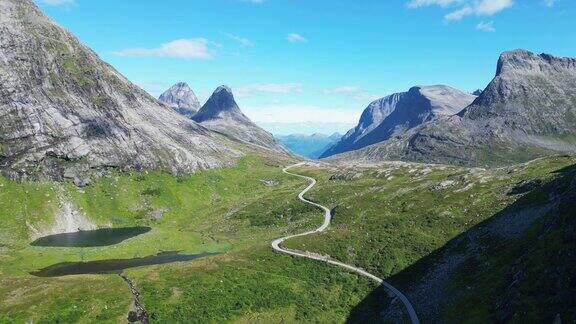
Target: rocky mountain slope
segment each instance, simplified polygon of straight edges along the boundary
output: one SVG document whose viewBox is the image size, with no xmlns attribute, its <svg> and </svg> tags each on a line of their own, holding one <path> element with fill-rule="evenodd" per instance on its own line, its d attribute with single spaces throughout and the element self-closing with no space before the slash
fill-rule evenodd
<svg viewBox="0 0 576 324">
<path fill-rule="evenodd" d="M 556 57 L 546 54 L 537 55 L 525 50 L 517 50 L 503 53 L 499 59 L 496 76 L 482 93 L 472 104 L 457 115 L 430 122 L 415 128 L 399 138 L 395 138 L 334 158 L 343 161 L 379 161 L 385 159 L 399 159 L 443 163 L 454 163 L 466 165 L 494 165 L 525 161 L 541 156 L 566 152 L 576 152 L 576 59 Z"/>
<path fill-rule="evenodd" d="M 234 139 L 253 144 L 277 151 L 286 153 L 287 151 L 281 144 L 277 142 L 273 135 L 267 132 L 255 124 L 246 116 L 242 112 L 236 102 L 230 88 L 226 86 L 220 86 L 214 92 L 201 109 L 193 116 L 193 120 L 199 123 L 209 129 Z"/>
<path fill-rule="evenodd" d="M 153 98 L 125 78 L 72 35 L 43 14 L 31 0 L 2 0 L 0 5 L 0 164 L 5 174 L 17 178 L 44 177 L 59 179 L 64 177 L 81 178 L 87 171 L 104 167 L 117 167 L 123 169 L 165 169 L 175 172 L 185 172 L 231 164 L 240 153 L 224 145 L 222 137 L 213 133 L 160 104 Z"/>
<path fill-rule="evenodd" d="M 169 106 L 173 109 L 180 114 L 190 118 L 200 109 L 201 105 L 195 94 L 186 82 L 181 82 L 174 85 L 166 91 L 159 97 L 159 101 Z"/>
<path fill-rule="evenodd" d="M 375 101 L 370 104 L 363 113 L 357 126 L 351 130 L 336 144 L 321 155 L 321 157 L 327 157 L 341 153 L 360 149 L 369 145 L 381 142 L 402 134 L 412 128 L 442 116 L 448 116 L 456 114 L 471 103 L 476 98 L 474 96 L 444 85 L 414 87 L 406 92 L 393 94 Z"/>
<path fill-rule="evenodd" d="M 314 159 L 319 158 L 322 153 L 339 141 L 342 135 L 338 133 L 335 133 L 329 136 L 324 134 L 316 133 L 311 135 L 299 134 L 283 135 L 275 136 L 278 140 L 293 152 L 299 155 Z"/>
</svg>

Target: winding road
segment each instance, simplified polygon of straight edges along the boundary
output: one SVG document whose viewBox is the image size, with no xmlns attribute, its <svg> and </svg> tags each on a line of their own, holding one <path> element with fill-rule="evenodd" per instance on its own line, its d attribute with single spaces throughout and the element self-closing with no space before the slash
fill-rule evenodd
<svg viewBox="0 0 576 324">
<path fill-rule="evenodd" d="M 330 225 L 332 217 L 330 209 L 326 207 L 308 200 L 303 196 L 316 185 L 316 180 L 313 178 L 289 172 L 288 170 L 295 167 L 301 166 L 306 164 L 306 162 L 296 164 L 283 168 L 284 173 L 302 178 L 310 182 L 309 186 L 298 195 L 299 200 L 303 202 L 319 208 L 323 210 L 325 214 L 323 224 L 315 230 L 299 234 L 278 238 L 272 242 L 272 248 L 276 251 L 297 257 L 301 257 L 320 261 L 346 269 L 376 281 L 380 285 L 392 296 L 401 300 L 404 305 L 409 316 L 412 324 L 419 324 L 419 320 L 415 311 L 412 305 L 408 299 L 404 294 L 394 287 L 380 278 L 360 268 L 340 262 L 329 257 L 301 251 L 287 249 L 280 246 L 284 241 L 292 238 L 304 236 L 317 233 L 324 232 Z"/>
</svg>

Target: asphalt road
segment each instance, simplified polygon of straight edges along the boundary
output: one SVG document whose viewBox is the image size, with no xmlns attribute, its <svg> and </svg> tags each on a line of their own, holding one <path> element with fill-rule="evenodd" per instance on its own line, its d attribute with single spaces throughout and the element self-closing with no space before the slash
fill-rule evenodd
<svg viewBox="0 0 576 324">
<path fill-rule="evenodd" d="M 400 291 L 382 279 L 360 268 L 337 261 L 327 256 L 318 255 L 313 253 L 287 249 L 281 247 L 282 243 L 289 239 L 313 234 L 323 232 L 329 228 L 332 217 L 331 210 L 326 207 L 308 200 L 303 196 L 316 185 L 316 180 L 313 178 L 289 172 L 289 169 L 306 164 L 306 162 L 302 162 L 282 169 L 284 173 L 299 177 L 306 180 L 310 183 L 308 187 L 301 192 L 297 197 L 303 202 L 312 205 L 324 211 L 324 220 L 321 226 L 315 230 L 276 239 L 272 243 L 272 248 L 276 251 L 293 256 L 306 258 L 320 261 L 346 269 L 371 279 L 375 281 L 383 287 L 388 293 L 392 297 L 398 298 L 403 303 L 410 318 L 411 324 L 419 324 L 419 320 L 415 311 L 412 305 L 406 296 Z"/>
</svg>

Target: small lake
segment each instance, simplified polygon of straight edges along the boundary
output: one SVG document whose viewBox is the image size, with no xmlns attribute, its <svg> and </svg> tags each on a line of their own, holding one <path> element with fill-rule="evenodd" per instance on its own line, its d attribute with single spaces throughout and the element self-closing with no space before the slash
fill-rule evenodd
<svg viewBox="0 0 576 324">
<path fill-rule="evenodd" d="M 71 233 L 58 234 L 42 237 L 31 243 L 32 246 L 53 247 L 96 247 L 114 245 L 131 238 L 151 231 L 151 227 L 127 227 L 125 228 L 110 228 L 87 231 L 82 231 Z"/>
<path fill-rule="evenodd" d="M 141 258 L 125 259 L 116 259 L 96 261 L 72 263 L 68 262 L 56 264 L 42 269 L 38 271 L 29 273 L 38 277 L 58 277 L 70 275 L 89 274 L 94 274 L 117 273 L 125 269 L 143 266 L 166 264 L 171 263 L 188 261 L 217 254 L 213 253 L 191 254 L 182 254 L 173 250 L 172 252 L 165 252 L 155 255 Z"/>
</svg>

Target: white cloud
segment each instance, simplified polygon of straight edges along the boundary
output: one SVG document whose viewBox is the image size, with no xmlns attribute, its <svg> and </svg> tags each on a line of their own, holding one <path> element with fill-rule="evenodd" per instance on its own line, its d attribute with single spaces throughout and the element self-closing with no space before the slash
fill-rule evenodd
<svg viewBox="0 0 576 324">
<path fill-rule="evenodd" d="M 186 59 L 210 59 L 213 57 L 212 52 L 209 47 L 210 43 L 209 41 L 203 38 L 194 38 L 192 39 L 179 39 L 168 43 L 162 44 L 156 48 L 130 48 L 114 52 L 114 54 L 121 56 L 144 56 L 167 57 Z"/>
<path fill-rule="evenodd" d="M 412 0 L 408 3 L 408 7 L 412 8 L 416 8 L 435 5 L 443 7 L 447 7 L 454 4 L 459 4 L 463 2 L 463 0 Z"/>
<path fill-rule="evenodd" d="M 248 96 L 257 93 L 266 93 L 285 94 L 297 92 L 302 92 L 302 83 L 269 83 L 267 84 L 256 84 L 235 88 L 234 92 L 237 96 L 242 97 Z"/>
<path fill-rule="evenodd" d="M 352 98 L 355 100 L 364 102 L 371 101 L 378 99 L 380 96 L 368 93 L 358 86 L 341 86 L 336 88 L 326 89 L 322 92 L 325 94 L 330 95 L 334 94 L 347 96 Z"/>
<path fill-rule="evenodd" d="M 514 0 L 412 0 L 408 2 L 408 8 L 418 8 L 432 6 L 438 6 L 444 8 L 453 8 L 452 11 L 445 15 L 445 20 L 452 21 L 460 20 L 467 16 L 473 15 L 480 16 L 490 16 L 502 11 L 514 5 Z"/>
<path fill-rule="evenodd" d="M 488 22 L 481 21 L 476 27 L 476 29 L 487 32 L 495 32 L 496 30 L 492 21 Z"/>
<path fill-rule="evenodd" d="M 308 41 L 306 38 L 301 35 L 297 33 L 291 33 L 287 35 L 287 40 L 292 43 L 304 43 Z"/>
<path fill-rule="evenodd" d="M 244 46 L 254 46 L 254 43 L 250 40 L 247 38 L 232 34 L 228 33 L 225 33 L 226 36 L 232 40 Z"/>
<path fill-rule="evenodd" d="M 377 95 L 364 92 L 358 94 L 353 96 L 352 98 L 358 101 L 364 102 L 366 103 L 374 101 L 383 97 L 381 95 Z"/>
<path fill-rule="evenodd" d="M 342 108 L 323 107 L 310 105 L 296 105 L 292 104 L 288 105 L 275 104 L 267 106 L 247 106 L 243 107 L 243 111 L 255 122 L 262 123 L 336 123 L 355 124 L 360 116 L 361 111 L 358 111 Z"/>
<path fill-rule="evenodd" d="M 44 4 L 52 6 L 59 6 L 66 5 L 70 5 L 74 3 L 74 0 L 40 0 L 37 2 Z"/>
<path fill-rule="evenodd" d="M 556 1 L 557 0 L 543 0 L 543 4 L 547 7 L 551 7 L 554 6 L 554 5 Z"/>
<path fill-rule="evenodd" d="M 323 92 L 326 94 L 343 94 L 348 95 L 353 94 L 357 94 L 363 91 L 361 87 L 357 86 L 342 86 L 330 89 L 325 89 Z"/>
</svg>

